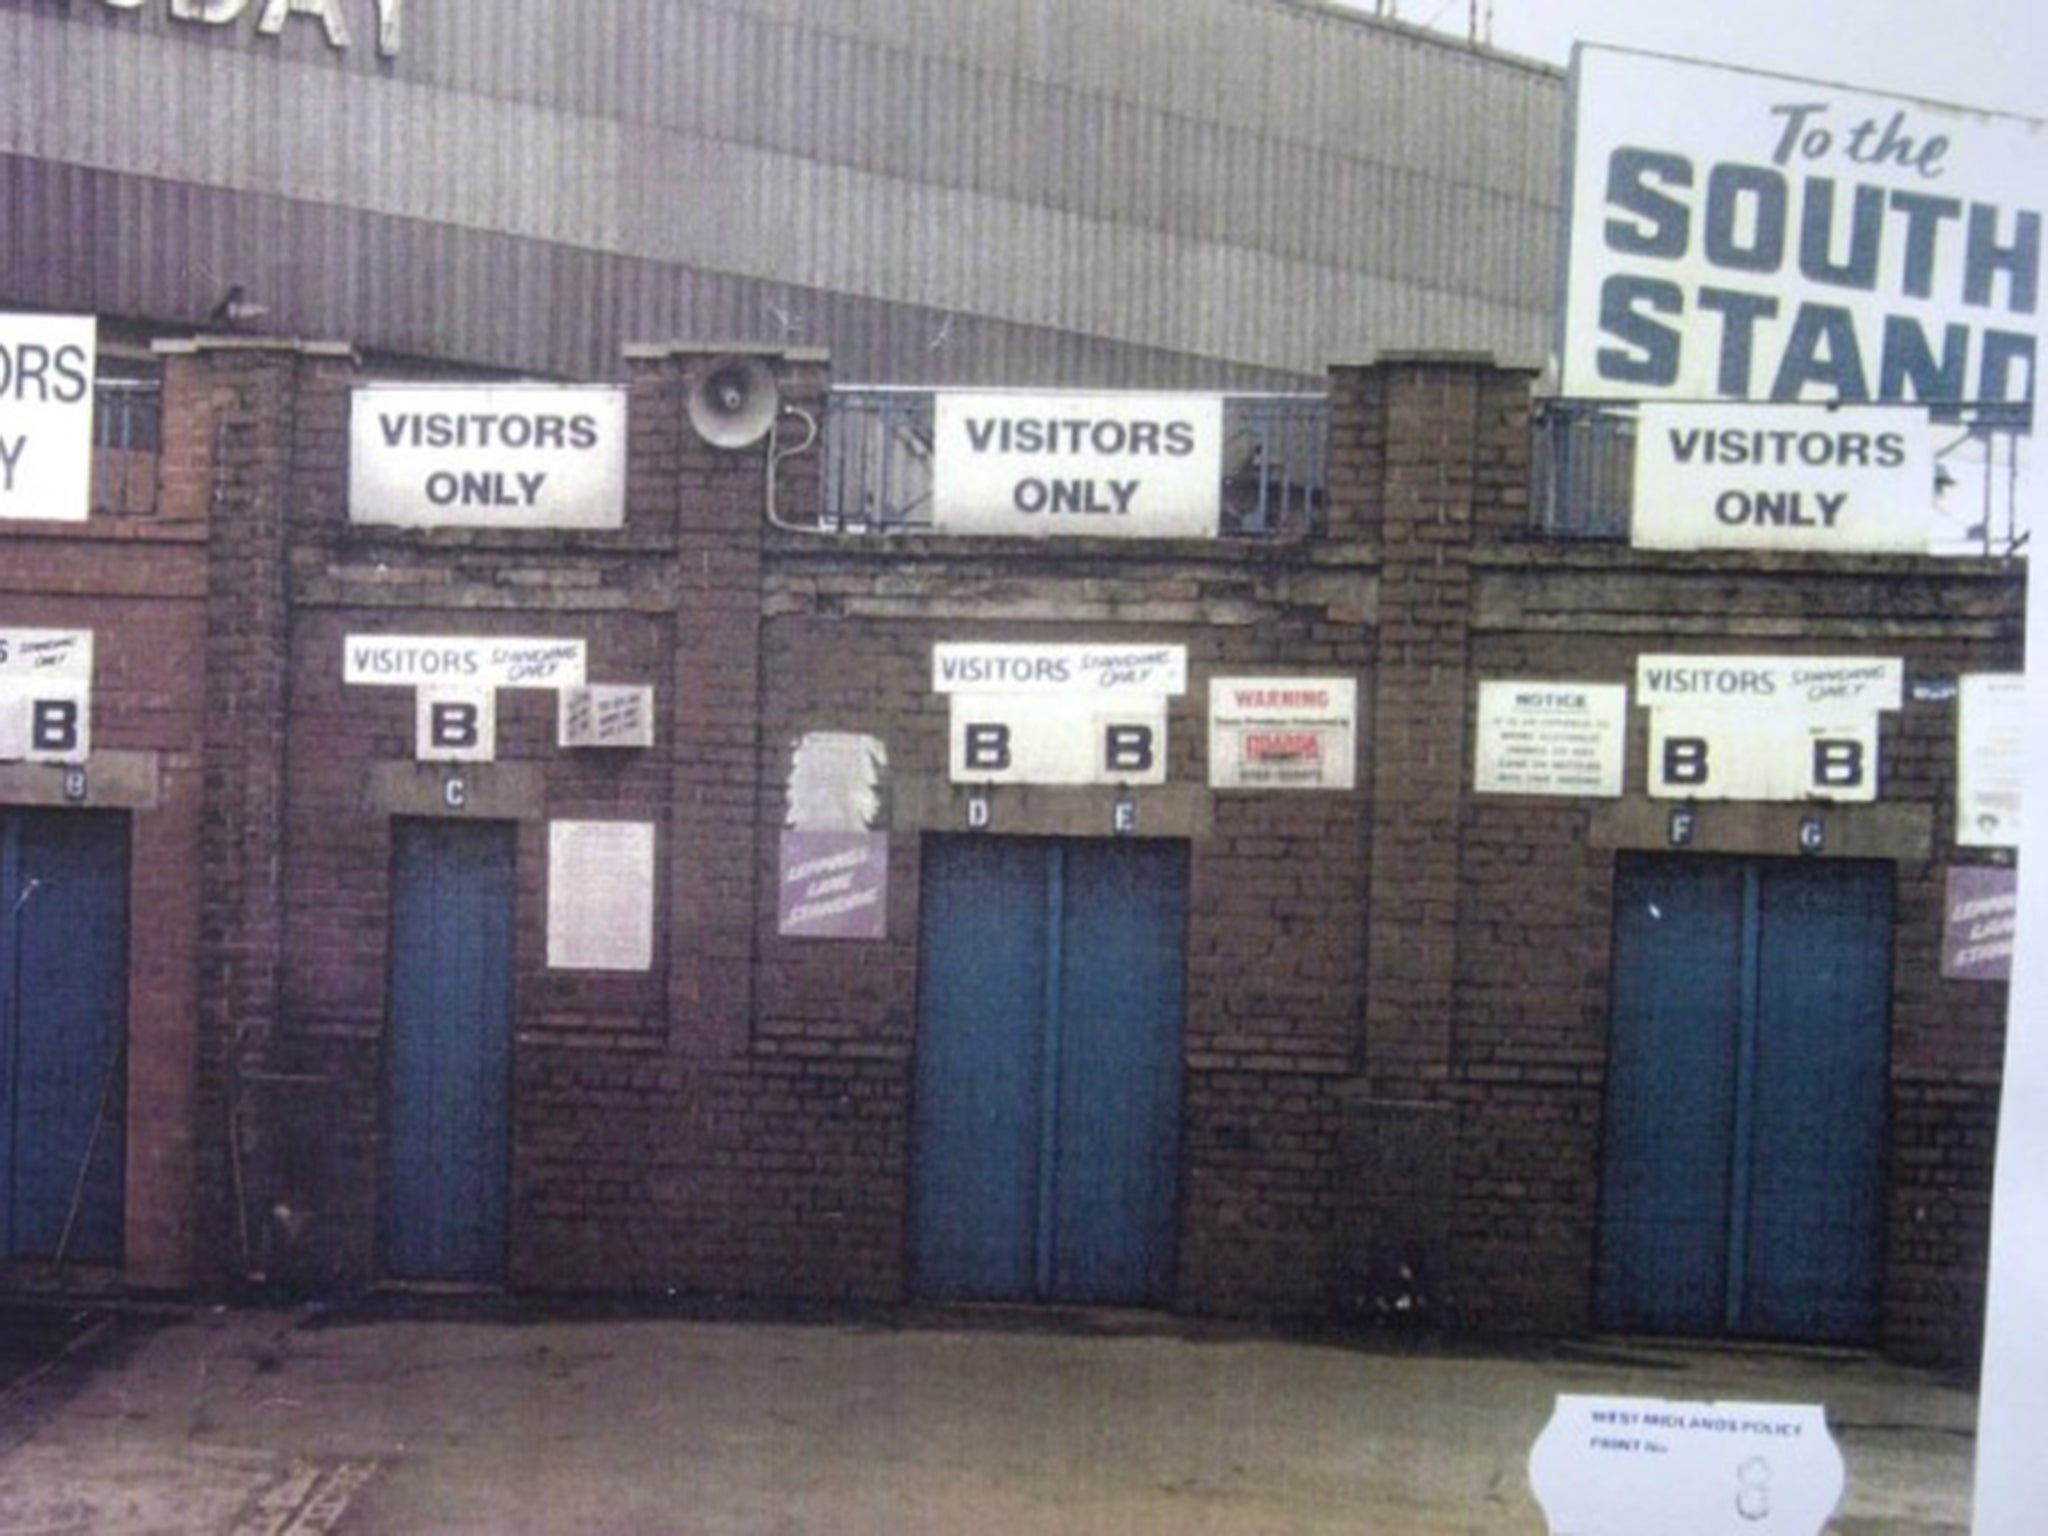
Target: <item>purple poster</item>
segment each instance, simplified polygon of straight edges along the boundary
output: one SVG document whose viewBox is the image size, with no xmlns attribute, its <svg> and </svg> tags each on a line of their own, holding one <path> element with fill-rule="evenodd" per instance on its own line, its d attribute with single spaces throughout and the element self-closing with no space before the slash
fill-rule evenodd
<svg viewBox="0 0 2048 1536">
<path fill-rule="evenodd" d="M 2011 975 L 2016 915 L 2016 870 L 2008 867 L 1984 866 L 1959 866 L 1948 869 L 1941 974 L 1951 980 L 2007 981 Z"/>
<path fill-rule="evenodd" d="M 886 938 L 887 834 L 874 832 L 815 832 L 784 830 L 780 846 L 779 934 L 788 937 L 872 940 Z"/>
</svg>

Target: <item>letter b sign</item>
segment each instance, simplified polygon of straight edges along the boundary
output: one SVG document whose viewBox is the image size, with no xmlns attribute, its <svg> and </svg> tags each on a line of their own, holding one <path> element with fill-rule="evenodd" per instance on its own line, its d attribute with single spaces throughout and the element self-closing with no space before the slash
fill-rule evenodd
<svg viewBox="0 0 2048 1536">
<path fill-rule="evenodd" d="M 1867 802 L 1876 799 L 1879 760 L 1875 714 L 1867 725 L 1847 720 L 1816 721 L 1729 710 L 1716 720 L 1697 716 L 1653 732 L 1649 764 L 1650 790 L 1653 797 L 1707 801 L 1796 802 L 1806 801 Z"/>
<path fill-rule="evenodd" d="M 1815 789 L 1825 791 L 1852 791 L 1863 787 L 1866 774 L 1864 744 L 1858 740 L 1821 738 L 1813 742 L 1812 777 Z"/>
<path fill-rule="evenodd" d="M 430 707 L 431 734 L 434 747 L 451 751 L 473 750 L 480 740 L 479 721 L 480 711 L 475 704 L 464 701 L 442 701 Z"/>
<path fill-rule="evenodd" d="M 1663 743 L 1662 768 L 1663 782 L 1669 786 L 1698 787 L 1707 783 L 1710 757 L 1709 743 L 1701 737 L 1667 737 Z"/>
<path fill-rule="evenodd" d="M 83 735 L 82 709 L 79 700 L 67 698 L 41 698 L 30 701 L 30 756 L 41 761 L 74 761 L 82 755 Z"/>
<path fill-rule="evenodd" d="M 1010 730 L 1007 725 L 993 722 L 974 722 L 966 725 L 962 733 L 961 746 L 964 764 L 969 773 L 1002 773 L 1011 767 Z"/>
<path fill-rule="evenodd" d="M 495 693 L 491 690 L 421 688 L 418 695 L 416 726 L 416 758 L 423 762 L 488 762 L 495 758 Z"/>
<path fill-rule="evenodd" d="M 90 700 L 84 692 L 12 691 L 0 684 L 0 761 L 16 760 L 48 764 L 73 765 L 83 764 L 90 755 Z"/>
<path fill-rule="evenodd" d="M 1149 726 L 1134 724 L 1111 724 L 1104 729 L 1104 771 L 1109 778 L 1144 778 L 1150 775 L 1155 759 L 1154 734 Z"/>
</svg>

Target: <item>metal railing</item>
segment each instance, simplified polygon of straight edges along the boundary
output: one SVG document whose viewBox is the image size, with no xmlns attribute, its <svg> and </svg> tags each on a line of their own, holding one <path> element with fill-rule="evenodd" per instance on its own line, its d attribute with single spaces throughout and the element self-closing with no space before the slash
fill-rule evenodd
<svg viewBox="0 0 2048 1536">
<path fill-rule="evenodd" d="M 914 532 L 931 530 L 935 390 L 841 385 L 831 391 L 823 449 L 822 498 L 818 527 L 834 531 Z M 1327 492 L 1328 401 L 1321 395 L 1239 394 L 1223 396 L 1223 470 L 1220 491 L 1220 529 L 1225 537 L 1264 538 L 1307 532 L 1321 523 Z"/>
<path fill-rule="evenodd" d="M 162 387 L 159 379 L 103 377 L 95 381 L 93 440 L 92 508 L 95 514 L 123 517 L 147 517 L 157 511 L 162 447 Z"/>
<path fill-rule="evenodd" d="M 1636 423 L 1633 409 L 1601 401 L 1540 399 L 1534 408 L 1531 516 L 1536 531 L 1551 538 L 1622 541 L 1628 538 L 1634 468 Z"/>
<path fill-rule="evenodd" d="M 2023 526 L 2021 486 L 2033 414 L 2029 405 L 1970 404 L 1930 407 L 1935 465 L 1929 496 L 1930 551 L 1943 554 L 2012 555 L 2028 543 L 2028 530 Z M 1625 541 L 1631 534 L 1637 425 L 1635 405 L 1608 400 L 1539 399 L 1534 411 L 1532 526 L 1542 536 L 1568 540 Z"/>
</svg>

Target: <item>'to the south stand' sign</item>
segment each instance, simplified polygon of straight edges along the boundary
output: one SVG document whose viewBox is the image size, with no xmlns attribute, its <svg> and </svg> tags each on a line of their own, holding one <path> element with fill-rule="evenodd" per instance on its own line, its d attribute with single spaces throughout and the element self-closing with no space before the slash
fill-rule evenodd
<svg viewBox="0 0 2048 1536">
<path fill-rule="evenodd" d="M 2027 402 L 2033 394 L 2040 309 L 2042 212 L 2048 200 L 2048 139 L 2039 123 L 1702 63 L 1583 45 L 1574 51 L 1571 183 L 1560 360 L 1565 394 L 1606 398 Z"/>
<path fill-rule="evenodd" d="M 412 527 L 615 528 L 624 525 L 626 397 L 622 389 L 599 386 L 512 385 L 463 387 L 400 384 L 358 388 L 351 399 L 349 516 L 352 522 Z"/>
<path fill-rule="evenodd" d="M 1221 508 L 1222 400 L 1215 396 L 1114 394 L 1087 395 L 950 392 L 936 398 L 932 520 L 940 532 L 1023 536 L 1216 537 Z"/>
</svg>

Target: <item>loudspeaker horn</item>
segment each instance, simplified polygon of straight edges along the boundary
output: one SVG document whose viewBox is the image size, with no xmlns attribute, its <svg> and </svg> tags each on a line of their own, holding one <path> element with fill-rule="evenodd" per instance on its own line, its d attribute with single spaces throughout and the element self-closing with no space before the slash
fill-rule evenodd
<svg viewBox="0 0 2048 1536">
<path fill-rule="evenodd" d="M 776 420 L 781 402 L 772 371 L 765 362 L 754 358 L 726 357 L 713 360 L 694 381 L 688 395 L 686 409 L 693 428 L 711 446 L 732 449 L 748 447 L 765 436 Z"/>
</svg>

